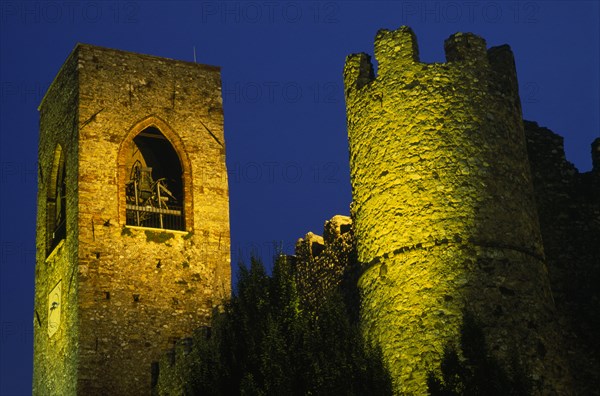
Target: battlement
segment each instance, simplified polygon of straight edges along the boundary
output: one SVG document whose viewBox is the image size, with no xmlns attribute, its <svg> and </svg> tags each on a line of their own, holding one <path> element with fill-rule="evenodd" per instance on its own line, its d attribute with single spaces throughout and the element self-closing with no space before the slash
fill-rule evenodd
<svg viewBox="0 0 600 396">
<path fill-rule="evenodd" d="M 563 138 L 535 123 L 522 120 L 513 53 L 507 45 L 487 49 L 485 39 L 471 33 L 455 33 L 444 42 L 446 63 L 421 63 L 415 33 L 405 25 L 396 30 L 378 30 L 374 45 L 378 72 L 366 53 L 349 55 L 344 67 L 352 191 L 351 217 L 337 215 L 325 223 L 322 237 L 311 232 L 297 242 L 294 256 L 288 256 L 302 309 L 313 313 L 334 290 L 341 290 L 351 312 L 357 310 L 367 342 L 380 347 L 398 394 L 422 394 L 427 387 L 429 374 L 439 375 L 445 352 L 460 347 L 460 330 L 467 312 L 481 323 L 488 351 L 506 368 L 518 361 L 536 394 L 570 394 L 569 370 L 574 374 L 575 394 L 589 394 L 598 388 L 598 318 L 597 278 L 600 271 L 600 137 L 591 144 L 593 171 L 581 173 L 565 158 Z M 34 394 L 190 394 L 200 365 L 212 363 L 203 345 L 211 337 L 210 316 L 230 295 L 228 191 L 219 68 L 81 44 L 76 45 L 40 104 L 40 133 L 34 341 Z M 138 188 L 153 168 L 158 180 L 169 178 L 170 187 L 156 182 L 145 199 Z M 184 227 L 163 223 L 162 214 L 182 216 Z"/>
<path fill-rule="evenodd" d="M 471 82 L 484 89 L 486 83 L 494 90 L 501 90 L 506 93 L 517 94 L 516 85 L 509 82 L 516 81 L 514 58 L 508 45 L 493 47 L 488 50 L 484 39 L 472 33 L 456 33 L 444 41 L 444 49 L 447 63 L 425 63 L 420 61 L 417 39 L 411 28 L 403 26 L 396 30 L 383 29 L 378 31 L 374 43 L 374 54 L 379 66 L 376 77 L 370 56 L 364 53 L 351 54 L 347 57 L 344 72 L 344 78 L 347 96 L 375 81 L 387 80 L 391 83 L 403 83 L 405 89 L 430 86 L 434 88 L 447 85 L 460 74 L 473 75 L 478 78 L 463 78 L 461 82 Z"/>
<path fill-rule="evenodd" d="M 314 308 L 330 293 L 342 284 L 353 270 L 355 265 L 354 244 L 353 233 L 351 232 L 352 222 L 348 216 L 337 215 L 325 222 L 323 237 L 310 232 L 303 238 L 299 239 L 296 244 L 294 262 L 297 284 L 303 304 L 310 308 Z"/>
<path fill-rule="evenodd" d="M 447 62 L 479 62 L 484 65 L 488 61 L 486 41 L 482 38 L 472 33 L 459 33 L 452 34 L 444 43 L 444 46 Z"/>
<path fill-rule="evenodd" d="M 413 63 L 419 62 L 419 54 L 417 41 L 414 32 L 409 27 L 403 26 L 394 31 L 382 29 L 377 32 L 375 40 L 375 56 L 379 64 L 379 73 L 384 75 L 388 69 L 395 68 L 399 66 L 409 65 Z"/>
<path fill-rule="evenodd" d="M 508 191 L 519 189 L 515 194 L 527 197 L 531 195 L 517 82 L 513 54 L 507 45 L 486 49 L 485 40 L 471 33 L 456 33 L 446 40 L 445 47 L 448 62 L 428 64 L 419 61 L 417 43 L 413 31 L 406 26 L 393 31 L 379 30 L 375 40 L 375 53 L 380 67 L 376 77 L 369 55 L 363 53 L 348 56 L 344 71 L 354 204 L 359 231 L 362 220 L 377 223 L 375 214 L 384 203 L 381 196 L 398 192 L 408 203 L 404 208 L 396 198 L 396 208 L 385 216 L 394 227 L 396 243 L 388 243 L 383 252 L 370 242 L 369 253 L 359 251 L 360 261 L 367 263 L 395 249 L 442 240 L 453 240 L 461 232 L 440 221 L 438 230 L 422 236 L 418 229 L 427 227 L 421 214 L 425 207 L 440 218 L 469 220 L 473 224 L 483 218 L 491 219 L 506 209 L 483 205 L 487 201 L 495 201 Z M 516 204 L 509 210 L 524 221 L 517 227 L 507 223 L 507 227 L 481 227 L 486 236 L 479 238 L 487 241 L 504 239 L 503 245 L 517 246 L 528 240 L 525 250 L 538 257 L 543 256 L 540 242 L 526 236 L 539 234 L 531 229 L 536 220 L 531 197 L 527 206 Z M 396 218 L 413 214 L 419 225 L 407 231 Z M 446 186 L 427 193 L 426 179 Z M 516 175 L 520 180 L 516 183 L 514 176 L 502 187 L 500 181 L 508 175 Z M 376 238 L 376 226 L 363 229 Z M 462 204 L 448 205 L 449 196 Z M 479 191 L 480 185 L 497 186 Z M 496 160 L 500 154 L 507 158 L 504 162 Z M 459 183 L 456 175 L 466 179 Z M 467 240 L 473 235 L 467 235 L 461 240 Z"/>
</svg>

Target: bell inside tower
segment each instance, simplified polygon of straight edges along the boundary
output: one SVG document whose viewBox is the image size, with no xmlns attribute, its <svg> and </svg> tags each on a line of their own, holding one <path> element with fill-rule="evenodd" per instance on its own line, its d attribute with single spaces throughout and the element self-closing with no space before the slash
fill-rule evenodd
<svg viewBox="0 0 600 396">
<path fill-rule="evenodd" d="M 129 175 L 125 184 L 126 196 L 126 225 L 163 229 L 184 230 L 183 204 L 184 200 L 182 176 L 182 167 L 178 155 L 169 141 L 156 127 L 148 127 L 138 134 L 133 140 L 131 151 L 127 157 L 126 168 Z"/>
</svg>

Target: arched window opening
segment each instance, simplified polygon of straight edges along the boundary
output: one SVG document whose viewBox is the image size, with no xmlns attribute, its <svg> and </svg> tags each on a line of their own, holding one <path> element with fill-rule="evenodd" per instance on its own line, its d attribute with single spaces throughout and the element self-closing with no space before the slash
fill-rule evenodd
<svg viewBox="0 0 600 396">
<path fill-rule="evenodd" d="M 47 254 L 50 254 L 59 243 L 61 241 L 66 238 L 66 181 L 65 162 L 62 148 L 59 144 L 56 149 L 51 172 L 50 183 L 47 194 L 47 203 L 46 207 L 47 213 Z"/>
<path fill-rule="evenodd" d="M 178 155 L 169 141 L 156 127 L 152 126 L 145 129 L 135 137 L 126 161 L 127 179 L 125 187 L 126 195 L 126 224 L 130 225 L 164 229 L 184 230 L 183 199 L 182 167 Z"/>
</svg>

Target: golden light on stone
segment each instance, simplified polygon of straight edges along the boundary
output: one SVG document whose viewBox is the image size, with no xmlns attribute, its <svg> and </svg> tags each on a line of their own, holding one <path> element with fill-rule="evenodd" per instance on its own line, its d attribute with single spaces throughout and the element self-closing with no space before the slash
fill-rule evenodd
<svg viewBox="0 0 600 396">
<path fill-rule="evenodd" d="M 560 370 L 558 360 L 533 358 L 536 343 L 555 344 L 556 334 L 550 326 L 543 334 L 526 328 L 524 319 L 530 315 L 539 318 L 539 325 L 551 322 L 551 299 L 543 292 L 549 288 L 528 164 L 512 53 L 507 46 L 487 49 L 484 39 L 471 34 L 454 34 L 445 43 L 447 62 L 442 64 L 426 64 L 419 61 L 417 42 L 410 28 L 402 27 L 394 31 L 380 30 L 375 40 L 375 56 L 379 65 L 376 77 L 368 54 L 348 55 L 344 71 L 353 201 L 352 210 L 359 260 L 365 268 L 358 282 L 362 300 L 361 318 L 366 339 L 382 348 L 397 393 L 420 394 L 427 388 L 426 379 L 429 371 L 438 372 L 444 348 L 458 345 L 464 310 L 472 311 L 491 329 L 486 335 L 492 348 L 503 362 L 510 360 L 506 348 L 516 346 L 537 375 Z M 501 322 L 490 314 L 489 303 L 497 300 L 506 314 Z M 512 290 L 514 297 L 497 299 L 501 287 Z M 563 386 L 557 376 L 544 387 L 555 390 Z M 515 308 L 520 303 L 526 304 L 528 313 Z"/>
<path fill-rule="evenodd" d="M 225 161 L 220 71 L 218 67 L 161 58 L 82 44 L 78 44 L 61 68 L 40 104 L 39 178 L 37 232 L 33 395 L 135 395 L 151 393 L 152 375 L 151 364 L 179 338 L 187 337 L 195 329 L 208 323 L 212 310 L 230 296 L 230 248 L 227 171 Z"/>
</svg>

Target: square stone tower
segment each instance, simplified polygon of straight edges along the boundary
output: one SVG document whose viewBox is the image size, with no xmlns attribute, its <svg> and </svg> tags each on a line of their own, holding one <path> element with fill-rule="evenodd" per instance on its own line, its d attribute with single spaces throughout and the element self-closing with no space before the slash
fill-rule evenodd
<svg viewBox="0 0 600 396">
<path fill-rule="evenodd" d="M 78 44 L 65 62 L 40 104 L 39 180 L 38 192 L 33 395 L 136 395 L 151 394 L 151 363 L 178 338 L 189 336 L 194 329 L 207 323 L 212 310 L 230 295 L 230 239 L 220 69 L 216 67 Z"/>
</svg>

